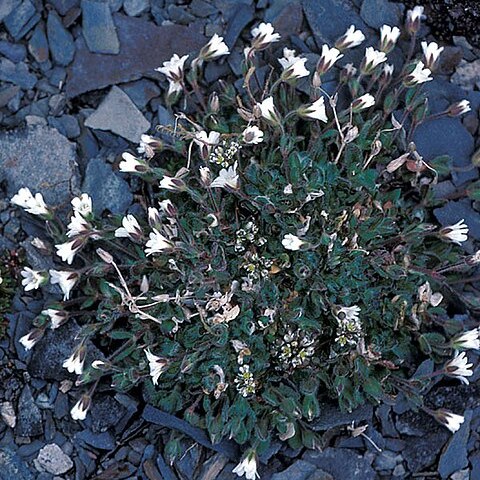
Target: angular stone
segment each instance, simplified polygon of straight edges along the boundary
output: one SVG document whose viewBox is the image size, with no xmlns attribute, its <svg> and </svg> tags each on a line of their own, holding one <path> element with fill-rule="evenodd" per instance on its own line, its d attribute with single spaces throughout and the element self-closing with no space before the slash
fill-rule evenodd
<svg viewBox="0 0 480 480">
<path fill-rule="evenodd" d="M 6 81 L 14 84 L 19 86 L 23 89 L 32 89 L 35 85 L 37 81 L 37 77 L 34 74 L 30 73 L 28 68 L 26 64 L 22 62 L 15 64 L 6 58 L 2 58 L 0 61 L 0 80 Z"/>
<path fill-rule="evenodd" d="M 43 431 L 43 424 L 41 412 L 37 405 L 36 405 L 31 393 L 30 387 L 27 384 L 22 391 L 19 399 L 17 413 L 17 424 L 16 431 L 17 435 L 26 437 L 42 435 Z"/>
<path fill-rule="evenodd" d="M 0 449 L 0 480 L 34 480 L 34 476 L 20 457 L 12 450 L 8 448 L 2 447 Z"/>
<path fill-rule="evenodd" d="M 360 15 L 367 25 L 373 28 L 378 29 L 385 24 L 392 26 L 400 25 L 400 19 L 402 12 L 401 5 L 384 0 L 363 0 Z"/>
<path fill-rule="evenodd" d="M 75 435 L 75 439 L 80 441 L 95 448 L 105 450 L 112 450 L 115 446 L 115 440 L 113 436 L 110 432 L 94 433 L 87 429 L 86 429 L 76 434 Z"/>
<path fill-rule="evenodd" d="M 84 41 L 79 42 L 78 48 L 74 62 L 69 69 L 66 87 L 67 97 L 74 97 L 84 92 L 138 79 L 147 73 L 152 74 L 154 70 L 175 53 L 182 55 L 201 48 L 206 42 L 206 38 L 200 34 L 200 25 L 193 24 L 188 27 L 173 25 L 158 27 L 151 22 L 138 18 L 114 13 L 114 18 L 120 43 L 120 54 L 108 56 L 92 53 L 88 49 Z"/>
<path fill-rule="evenodd" d="M 74 190 L 78 184 L 78 173 L 76 163 L 75 145 L 68 140 L 54 129 L 42 127 L 7 132 L 0 136 L 0 180 L 7 180 L 8 185 L 7 193 L 10 197 L 17 192 L 20 187 L 29 187 L 33 193 L 41 192 L 46 202 L 53 207 L 61 207 L 69 204 Z"/>
<path fill-rule="evenodd" d="M 140 79 L 142 80 L 121 85 L 121 89 L 126 93 L 139 109 L 143 109 L 151 99 L 155 98 L 159 96 L 161 92 L 160 88 L 153 82 L 149 80 L 145 79 Z"/>
<path fill-rule="evenodd" d="M 337 448 L 331 448 L 329 447 L 321 452 L 315 451 L 307 451 L 302 457 L 302 459 L 314 465 L 328 473 L 336 479 L 351 479 L 374 480 L 376 475 L 369 462 L 366 458 L 349 449 Z"/>
<path fill-rule="evenodd" d="M 17 41 L 21 39 L 38 21 L 40 18 L 33 3 L 29 0 L 23 0 L 23 2 L 8 15 L 4 20 L 4 24 L 11 36 Z"/>
<path fill-rule="evenodd" d="M 73 60 L 75 52 L 75 47 L 72 35 L 65 29 L 59 16 L 53 9 L 49 13 L 47 21 L 47 36 L 53 60 L 59 65 L 66 66 Z"/>
<path fill-rule="evenodd" d="M 16 85 L 10 85 L 0 90 L 0 108 L 2 108 L 8 104 L 17 94 L 20 90 L 20 87 Z"/>
<path fill-rule="evenodd" d="M 409 470 L 414 473 L 424 471 L 436 461 L 438 454 L 450 436 L 447 431 L 439 431 L 420 437 L 409 437 L 408 439 L 406 448 L 401 452 L 407 463 Z"/>
<path fill-rule="evenodd" d="M 81 6 L 82 10 L 82 17 L 83 35 L 90 52 L 96 53 L 113 54 L 118 54 L 120 51 L 120 45 L 109 4 L 105 2 L 101 2 L 94 0 L 82 0 Z"/>
<path fill-rule="evenodd" d="M 364 22 L 356 12 L 356 8 L 352 0 L 345 0 L 340 2 L 336 0 L 323 0 L 320 2 L 317 0 L 303 0 L 303 9 L 308 22 L 315 36 L 317 44 L 320 48 L 323 43 L 332 43 L 347 30 L 348 27 L 353 24 L 367 35 L 367 28 Z"/>
<path fill-rule="evenodd" d="M 341 411 L 338 406 L 327 403 L 322 403 L 320 406 L 320 417 L 311 424 L 311 428 L 315 431 L 327 430 L 334 427 L 350 424 L 353 422 L 368 421 L 370 424 L 373 414 L 373 408 L 369 403 L 356 409 L 349 413 Z"/>
<path fill-rule="evenodd" d="M 78 121 L 76 117 L 72 115 L 63 115 L 59 117 L 48 117 L 48 121 L 49 125 L 56 129 L 63 135 L 70 139 L 76 138 L 81 134 L 80 127 Z"/>
<path fill-rule="evenodd" d="M 2 0 L 0 3 L 0 22 L 1 22 L 15 9 L 20 5 L 21 1 L 22 0 Z"/>
<path fill-rule="evenodd" d="M 0 53 L 6 57 L 13 62 L 17 63 L 25 60 L 26 55 L 26 51 L 25 47 L 21 44 L 16 44 L 1 40 L 0 43 Z"/>
<path fill-rule="evenodd" d="M 251 22 L 253 18 L 255 10 L 253 6 L 244 4 L 245 3 L 239 3 L 237 7 L 233 12 L 229 20 L 227 29 L 224 38 L 225 43 L 232 49 L 234 46 L 239 36 L 247 24 Z"/>
<path fill-rule="evenodd" d="M 97 157 L 92 159 L 88 163 L 82 188 L 82 191 L 89 193 L 92 198 L 95 212 L 100 213 L 107 210 L 115 214 L 121 214 L 125 212 L 132 202 L 133 198 L 127 182 L 117 174 L 113 172 L 110 166 L 101 158 Z"/>
<path fill-rule="evenodd" d="M 34 58 L 37 62 L 42 63 L 49 59 L 49 50 L 48 41 L 46 36 L 44 26 L 41 22 L 35 29 L 29 41 L 28 45 L 28 49 L 30 53 Z"/>
<path fill-rule="evenodd" d="M 150 0 L 124 0 L 123 4 L 123 8 L 127 15 L 132 16 L 138 16 L 148 11 L 150 7 Z"/>
<path fill-rule="evenodd" d="M 438 466 L 438 472 L 442 479 L 446 479 L 453 473 L 464 468 L 468 465 L 467 452 L 467 445 L 470 435 L 470 424 L 473 414 L 472 410 L 466 410 L 464 413 L 464 421 L 460 428 L 450 439 L 440 458 Z"/>
<path fill-rule="evenodd" d="M 56 10 L 60 15 L 65 16 L 66 13 L 73 8 L 76 7 L 80 4 L 80 0 L 49 0 L 49 4 L 50 3 L 54 6 Z"/>
<path fill-rule="evenodd" d="M 449 201 L 447 204 L 440 208 L 435 209 L 433 213 L 442 226 L 447 226 L 452 225 L 463 219 L 464 219 L 469 228 L 469 235 L 475 239 L 480 241 L 480 216 L 472 207 L 472 202 L 468 199 L 463 199 L 459 201 Z"/>
<path fill-rule="evenodd" d="M 451 79 L 452 82 L 458 85 L 467 90 L 473 90 L 477 85 L 477 89 L 480 85 L 480 59 L 476 59 L 476 60 L 472 62 L 468 62 L 464 60 L 461 61 Z"/>
<path fill-rule="evenodd" d="M 38 470 L 47 472 L 54 475 L 61 475 L 67 472 L 73 467 L 73 463 L 69 456 L 67 456 L 57 444 L 53 443 L 44 446 L 40 451 L 35 461 L 35 465 Z"/>
<path fill-rule="evenodd" d="M 85 122 L 85 126 L 95 129 L 110 131 L 134 143 L 138 143 L 142 134 L 146 132 L 150 127 L 150 123 L 145 118 L 132 101 L 119 87 L 113 86 L 108 94 L 94 113 L 89 116 Z"/>
<path fill-rule="evenodd" d="M 279 473 L 272 474 L 271 480 L 289 480 L 293 479 L 298 480 L 309 480 L 312 474 L 317 470 L 316 466 L 310 463 L 306 462 L 302 460 L 298 460 L 285 470 Z"/>
</svg>

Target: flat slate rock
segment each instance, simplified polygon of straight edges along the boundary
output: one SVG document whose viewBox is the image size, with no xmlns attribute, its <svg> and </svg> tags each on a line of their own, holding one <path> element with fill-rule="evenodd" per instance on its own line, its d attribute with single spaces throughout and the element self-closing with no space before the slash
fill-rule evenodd
<svg viewBox="0 0 480 480">
<path fill-rule="evenodd" d="M 23 437 L 28 437 L 41 435 L 43 432 L 43 422 L 41 413 L 39 408 L 35 403 L 29 386 L 27 384 L 23 389 L 19 399 L 17 414 L 16 434 Z"/>
<path fill-rule="evenodd" d="M 70 203 L 73 193 L 78 186 L 79 179 L 76 161 L 75 145 L 53 128 L 43 127 L 35 127 L 7 132 L 0 135 L 0 181 L 7 180 L 7 194 L 11 197 L 22 187 L 29 187 L 33 193 L 41 192 L 47 204 L 53 207 L 61 207 Z"/>
<path fill-rule="evenodd" d="M 475 239 L 480 241 L 480 216 L 478 212 L 473 209 L 471 200 L 467 199 L 463 199 L 459 201 L 450 201 L 443 206 L 434 210 L 433 213 L 442 226 L 447 226 L 452 225 L 463 219 L 464 219 L 469 228 L 469 235 Z"/>
<path fill-rule="evenodd" d="M 310 463 L 303 460 L 298 460 L 290 466 L 285 470 L 281 472 L 272 474 L 271 480 L 313 480 L 311 479 L 320 480 L 334 480 L 332 476 L 325 472 L 319 471 L 316 466 Z"/>
<path fill-rule="evenodd" d="M 320 406 L 320 413 L 319 418 L 312 422 L 311 427 L 314 431 L 318 431 L 327 430 L 339 426 L 350 424 L 354 421 L 357 422 L 366 421 L 370 424 L 373 414 L 373 408 L 370 404 L 366 404 L 350 412 L 342 412 L 338 406 L 326 403 L 322 403 Z"/>
<path fill-rule="evenodd" d="M 85 121 L 85 126 L 94 129 L 110 131 L 134 143 L 138 143 L 142 134 L 150 128 L 150 124 L 125 92 L 116 86 L 113 86 L 96 111 L 91 114 Z"/>
<path fill-rule="evenodd" d="M 34 476 L 23 461 L 13 450 L 4 447 L 0 447 L 0 480 L 34 480 Z"/>
<path fill-rule="evenodd" d="M 18 7 L 13 9 L 9 15 L 4 19 L 4 24 L 8 31 L 15 41 L 19 40 L 34 27 L 36 23 L 40 20 L 40 16 L 31 0 L 24 0 Z"/>
<path fill-rule="evenodd" d="M 75 47 L 71 33 L 65 29 L 59 16 L 54 10 L 51 10 L 47 19 L 47 35 L 51 54 L 54 62 L 60 65 L 65 66 L 69 65 L 73 60 L 75 52 Z"/>
<path fill-rule="evenodd" d="M 363 0 L 360 15 L 367 25 L 373 28 L 378 29 L 385 24 L 392 26 L 400 25 L 402 12 L 401 5 L 397 3 L 393 3 L 385 0 Z"/>
<path fill-rule="evenodd" d="M 15 63 L 5 58 L 0 58 L 0 80 L 12 83 L 24 89 L 32 89 L 37 82 L 37 77 L 29 71 L 27 64 L 23 62 Z"/>
<path fill-rule="evenodd" d="M 71 98 L 88 91 L 104 88 L 108 86 L 139 79 L 146 73 L 154 74 L 154 70 L 175 53 L 181 55 L 198 50 L 208 41 L 200 32 L 202 26 L 194 24 L 187 27 L 179 25 L 169 25 L 158 27 L 154 23 L 135 17 L 130 17 L 120 14 L 113 15 L 120 43 L 120 53 L 116 55 L 106 55 L 91 53 L 83 39 L 79 39 L 74 62 L 68 70 L 68 75 L 66 85 L 66 95 Z"/>
<path fill-rule="evenodd" d="M 100 213 L 107 210 L 115 214 L 121 214 L 125 212 L 131 204 L 133 199 L 133 195 L 130 191 L 128 183 L 116 173 L 112 169 L 101 156 L 89 160 L 86 170 L 84 181 L 82 187 L 82 191 L 88 193 L 92 198 L 93 208 L 96 213 Z"/>
<path fill-rule="evenodd" d="M 317 451 L 307 451 L 302 458 L 305 461 L 314 465 L 333 476 L 334 479 L 374 480 L 377 475 L 366 458 L 349 449 L 339 448 L 331 448 L 329 447 L 321 452 Z"/>
<path fill-rule="evenodd" d="M 101 2 L 94 0 L 82 0 L 81 6 L 82 10 L 82 31 L 89 51 L 93 53 L 116 54 L 120 53 L 120 45 L 112 15 L 108 2 Z"/>
<path fill-rule="evenodd" d="M 368 37 L 367 27 L 362 19 L 357 12 L 353 0 L 347 0 L 340 1 L 336 0 L 323 0 L 320 2 L 317 0 L 303 0 L 303 8 L 306 18 L 315 37 L 319 49 L 323 43 L 332 43 L 344 33 L 351 24 L 362 30 Z"/>
</svg>

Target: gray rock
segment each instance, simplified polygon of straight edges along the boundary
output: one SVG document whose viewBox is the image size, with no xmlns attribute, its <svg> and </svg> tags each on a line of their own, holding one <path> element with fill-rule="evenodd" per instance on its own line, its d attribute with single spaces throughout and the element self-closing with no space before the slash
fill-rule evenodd
<svg viewBox="0 0 480 480">
<path fill-rule="evenodd" d="M 75 145 L 68 140 L 54 129 L 42 127 L 38 127 L 8 132 L 0 136 L 0 180 L 7 180 L 8 184 L 7 193 L 10 197 L 17 192 L 20 187 L 29 187 L 33 193 L 41 192 L 46 202 L 54 208 L 60 208 L 70 203 L 72 192 L 78 187 L 78 173 L 76 165 Z"/>
<path fill-rule="evenodd" d="M 110 8 L 108 3 L 91 0 L 82 0 L 82 17 L 83 35 L 89 50 L 94 53 L 117 54 L 120 52 L 120 44 L 115 26 L 113 20 Z"/>
<path fill-rule="evenodd" d="M 63 135 L 70 139 L 74 139 L 78 137 L 81 133 L 79 124 L 77 119 L 75 116 L 66 114 L 59 117 L 48 117 L 48 121 L 49 125 L 56 129 Z"/>
<path fill-rule="evenodd" d="M 375 458 L 374 465 L 376 469 L 381 470 L 393 470 L 398 463 L 399 457 L 397 453 L 386 450 L 384 450 Z"/>
<path fill-rule="evenodd" d="M 473 476 L 470 478 L 480 478 L 480 452 L 475 452 L 469 459 L 472 466 L 471 475 Z"/>
<path fill-rule="evenodd" d="M 480 59 L 477 59 L 472 62 L 468 62 L 464 60 L 462 60 L 456 69 L 456 72 L 452 76 L 451 81 L 456 84 L 467 90 L 473 90 L 475 87 L 479 88 L 480 84 Z"/>
<path fill-rule="evenodd" d="M 49 0 L 49 4 L 50 2 L 55 8 L 58 13 L 63 16 L 70 10 L 75 7 L 78 7 L 80 3 L 80 0 Z"/>
<path fill-rule="evenodd" d="M 26 54 L 26 50 L 23 44 L 16 44 L 1 40 L 0 43 L 0 53 L 6 57 L 10 60 L 15 63 L 21 62 L 21 61 L 25 60 Z"/>
<path fill-rule="evenodd" d="M 115 429 L 117 425 L 123 421 L 123 417 L 127 414 L 127 409 L 110 395 L 96 395 L 95 400 L 92 404 L 90 411 L 92 420 L 91 430 L 95 433 L 101 433 L 106 431 L 111 428 Z"/>
<path fill-rule="evenodd" d="M 402 452 L 403 455 L 411 472 L 420 472 L 433 465 L 437 458 L 438 454 L 449 437 L 449 433 L 443 430 L 417 438 L 409 438 L 406 448 Z"/>
<path fill-rule="evenodd" d="M 363 0 L 360 15 L 367 25 L 373 28 L 378 29 L 385 24 L 392 26 L 399 25 L 402 12 L 399 4 L 394 3 L 384 0 Z"/>
<path fill-rule="evenodd" d="M 351 450 L 340 448 L 331 448 L 329 447 L 321 452 L 317 451 L 307 451 L 302 457 L 302 459 L 314 465 L 328 473 L 336 479 L 358 478 L 364 480 L 373 480 L 375 477 L 375 473 L 366 457 L 358 454 Z"/>
<path fill-rule="evenodd" d="M 14 8 L 8 16 L 4 19 L 4 24 L 11 36 L 17 41 L 21 39 L 26 33 L 31 30 L 40 19 L 40 17 L 33 3 L 29 0 L 24 0 L 18 7 Z"/>
<path fill-rule="evenodd" d="M 439 460 L 438 471 L 442 479 L 446 479 L 453 473 L 464 468 L 468 465 L 467 452 L 467 445 L 470 435 L 470 424 L 473 414 L 472 410 L 466 410 L 464 414 L 465 419 L 459 430 L 451 437 Z"/>
<path fill-rule="evenodd" d="M 11 86 L 7 86 L 4 88 L 0 89 L 0 108 L 2 108 L 8 104 L 19 92 L 20 91 L 20 87 L 16 85 L 9 85 Z"/>
<path fill-rule="evenodd" d="M 17 419 L 16 434 L 22 436 L 27 437 L 41 435 L 43 432 L 43 424 L 41 412 L 37 405 L 36 405 L 31 393 L 30 387 L 27 384 L 23 389 L 19 399 L 17 413 Z"/>
<path fill-rule="evenodd" d="M 74 349 L 78 344 L 76 337 L 81 328 L 74 321 L 70 320 L 60 328 L 54 330 L 48 329 L 43 337 L 36 345 L 30 362 L 28 368 L 29 373 L 33 376 L 45 380 L 61 380 L 74 378 L 63 366 L 63 362 L 71 355 Z M 86 363 L 89 364 L 95 359 L 102 359 L 103 355 L 92 344 L 88 344 L 88 351 Z"/>
<path fill-rule="evenodd" d="M 30 53 L 34 58 L 37 62 L 42 63 L 49 59 L 49 50 L 48 41 L 45 32 L 43 23 L 40 23 L 35 29 L 28 43 L 28 49 Z"/>
<path fill-rule="evenodd" d="M 110 131 L 134 143 L 138 143 L 142 134 L 150 128 L 150 124 L 128 96 L 120 88 L 113 86 L 96 111 L 87 118 L 85 122 L 85 126 L 95 129 Z"/>
<path fill-rule="evenodd" d="M 132 16 L 138 16 L 146 12 L 150 9 L 150 0 L 124 0 L 123 5 L 124 10 L 127 15 Z"/>
<path fill-rule="evenodd" d="M 2 0 L 2 2 L 0 2 L 0 22 L 1 22 L 15 9 L 20 5 L 21 1 L 22 0 Z"/>
<path fill-rule="evenodd" d="M 205 18 L 218 12 L 217 8 L 209 2 L 202 0 L 193 0 L 190 4 L 190 9 L 193 15 L 200 18 Z"/>
<path fill-rule="evenodd" d="M 74 97 L 82 93 L 116 84 L 139 79 L 145 74 L 152 74 L 154 69 L 170 58 L 175 53 L 183 55 L 202 47 L 206 42 L 206 38 L 200 34 L 200 25 L 192 24 L 188 28 L 178 25 L 170 25 L 158 27 L 152 22 L 119 14 L 114 14 L 114 18 L 120 43 L 120 54 L 108 56 L 92 53 L 88 49 L 84 41 L 78 42 L 78 48 L 74 62 L 69 70 L 66 91 L 68 97 Z M 102 68 L 97 67 L 102 64 Z"/>
<path fill-rule="evenodd" d="M 180 5 L 171 4 L 167 7 L 167 11 L 171 21 L 176 24 L 187 25 L 193 22 L 195 18 L 192 14 L 187 11 L 186 6 Z"/>
<path fill-rule="evenodd" d="M 358 14 L 356 8 L 351 0 L 345 0 L 340 2 L 336 0 L 322 0 L 322 3 L 317 0 L 303 0 L 303 9 L 308 22 L 315 36 L 317 45 L 320 47 L 325 42 L 332 43 L 345 32 L 350 25 L 354 25 L 359 28 L 368 36 L 368 29 L 364 22 Z"/>
<path fill-rule="evenodd" d="M 112 434 L 108 432 L 97 433 L 93 433 L 92 431 L 86 429 L 82 431 L 77 433 L 74 438 L 78 441 L 80 441 L 90 446 L 98 449 L 107 450 L 112 450 L 115 446 L 115 440 Z"/>
<path fill-rule="evenodd" d="M 306 462 L 302 460 L 298 460 L 285 470 L 279 473 L 272 474 L 271 480 L 289 480 L 293 479 L 298 480 L 306 480 L 310 479 L 312 474 L 317 470 L 316 466 L 310 463 Z"/>
<path fill-rule="evenodd" d="M 459 118 L 441 118 L 432 121 L 428 121 L 420 125 L 416 130 L 413 136 L 413 140 L 417 147 L 418 152 L 423 156 L 426 161 L 430 161 L 439 156 L 446 155 L 450 156 L 452 160 L 453 166 L 465 169 L 465 167 L 471 166 L 471 156 L 474 150 L 474 140 Z M 472 169 L 467 171 L 461 172 L 456 171 L 452 172 L 453 183 L 457 186 L 469 180 L 478 178 L 478 174 L 476 169 Z"/>
<path fill-rule="evenodd" d="M 101 158 L 97 157 L 92 159 L 88 163 L 82 188 L 82 191 L 89 193 L 92 198 L 94 210 L 98 213 L 107 210 L 115 214 L 121 214 L 125 212 L 132 202 L 133 198 L 127 182 L 117 174 L 113 172 L 110 166 Z"/>
<path fill-rule="evenodd" d="M 150 100 L 159 96 L 161 92 L 159 87 L 153 82 L 146 79 L 142 79 L 137 81 L 121 85 L 121 89 L 126 93 L 139 109 L 143 109 L 147 105 Z"/>
<path fill-rule="evenodd" d="M 14 451 L 9 448 L 4 447 L 0 447 L 0 480 L 33 480 L 35 478 L 26 465 L 22 460 Z"/>
<path fill-rule="evenodd" d="M 227 29 L 224 38 L 225 43 L 232 49 L 241 33 L 246 26 L 253 20 L 255 10 L 253 6 L 239 3 L 237 7 L 233 12 L 229 19 Z"/>
<path fill-rule="evenodd" d="M 16 64 L 9 60 L 5 58 L 0 58 L 0 80 L 12 83 L 24 89 L 32 89 L 35 85 L 37 81 L 37 77 L 34 74 L 30 73 L 28 68 L 26 64 L 22 62 Z"/>
<path fill-rule="evenodd" d="M 350 413 L 341 411 L 339 407 L 332 404 L 322 403 L 320 406 L 320 417 L 313 422 L 312 421 L 311 427 L 314 431 L 327 430 L 334 427 L 350 424 L 354 421 L 355 423 L 363 421 L 370 423 L 373 415 L 373 408 L 370 404 L 366 404 L 363 406 L 356 409 Z"/>
<path fill-rule="evenodd" d="M 73 60 L 75 52 L 75 47 L 72 36 L 69 31 L 65 29 L 59 16 L 53 9 L 49 13 L 47 21 L 47 36 L 53 60 L 59 65 L 66 66 Z"/>
<path fill-rule="evenodd" d="M 463 219 L 464 219 L 469 228 L 469 235 L 478 241 L 480 238 L 480 216 L 472 207 L 472 202 L 468 199 L 463 199 L 458 201 L 450 201 L 440 208 L 435 209 L 433 213 L 442 226 L 447 226 L 452 225 Z"/>
<path fill-rule="evenodd" d="M 47 472 L 54 475 L 61 475 L 69 471 L 73 466 L 73 462 L 62 450 L 55 442 L 44 446 L 40 451 L 35 461 L 36 470 Z"/>
</svg>

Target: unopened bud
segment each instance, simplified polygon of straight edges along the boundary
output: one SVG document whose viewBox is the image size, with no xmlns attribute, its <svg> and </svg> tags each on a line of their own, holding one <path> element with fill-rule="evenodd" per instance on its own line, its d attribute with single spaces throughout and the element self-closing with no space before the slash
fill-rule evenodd
<svg viewBox="0 0 480 480">
<path fill-rule="evenodd" d="M 104 250 L 100 248 L 97 248 L 96 251 L 99 256 L 104 262 L 108 264 L 112 264 L 113 262 L 113 256 Z"/>
</svg>

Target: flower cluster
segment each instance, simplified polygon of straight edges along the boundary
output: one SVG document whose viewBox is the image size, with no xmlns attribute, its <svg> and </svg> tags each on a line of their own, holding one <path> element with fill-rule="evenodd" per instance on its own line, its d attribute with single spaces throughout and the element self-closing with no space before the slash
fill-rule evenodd
<svg viewBox="0 0 480 480">
<path fill-rule="evenodd" d="M 377 402 L 403 391 L 420 406 L 424 384 L 437 374 L 468 383 L 474 369 L 465 351 L 480 348 L 479 330 L 448 322 L 448 277 L 480 263 L 480 252 L 463 255 L 462 248 L 469 241 L 469 227 L 460 217 L 455 225 L 437 226 L 431 212 L 440 202 L 430 190 L 448 166 L 443 159 L 427 162 L 407 139 L 430 116 L 457 116 L 470 111 L 468 101 L 457 102 L 442 112 L 430 113 L 421 85 L 432 80 L 442 47 L 426 42 L 414 49 L 424 11 L 420 6 L 407 13 L 405 29 L 411 40 L 411 55 L 395 71 L 389 61 L 392 50 L 405 38 L 397 26 L 383 25 L 378 44 L 363 49 L 364 33 L 352 26 L 332 45 L 322 45 L 316 66 L 288 47 L 276 45 L 282 39 L 270 24 L 262 23 L 251 30 L 251 41 L 244 51 L 244 81 L 218 82 L 218 93 L 204 81 L 205 64 L 230 53 L 221 36 L 214 35 L 195 58 L 176 55 L 157 69 L 165 81 L 166 102 L 176 116 L 175 128 L 160 126 L 169 136 L 143 136 L 135 152 L 124 152 L 118 169 L 137 178 L 137 203 L 122 217 L 95 215 L 90 197 L 86 193 L 72 200 L 72 213 L 66 229 L 40 195 L 22 188 L 11 202 L 46 221 L 58 266 L 45 272 L 27 267 L 21 272 L 24 289 L 32 292 L 48 284 L 58 285 L 64 300 L 49 301 L 20 342 L 29 350 L 42 339 L 47 328 L 60 328 L 68 321 L 80 325 L 75 348 L 63 367 L 80 377 L 77 385 L 87 388 L 71 412 L 74 419 L 85 419 L 97 386 L 105 377 L 120 392 L 141 385 L 149 401 L 206 429 L 215 441 L 226 436 L 251 447 L 234 471 L 251 479 L 257 476 L 256 456 L 277 438 L 294 448 L 315 447 L 319 439 L 308 423 L 318 417 L 320 391 L 338 399 L 341 409 L 350 410 L 367 401 Z M 428 412 L 453 432 L 460 427 L 462 417 L 443 410 Z M 410 373 L 427 356 L 440 366 L 427 378 L 409 378 Z M 271 75 L 257 75 L 265 64 L 261 51 L 278 48 Z M 352 48 L 362 48 L 362 60 L 357 66 L 344 62 Z M 107 357 L 87 362 L 91 339 Z M 32 242 L 41 252 L 49 251 L 46 238 Z M 326 86 L 326 72 L 329 81 L 337 74 L 339 80 L 333 91 Z"/>
</svg>

